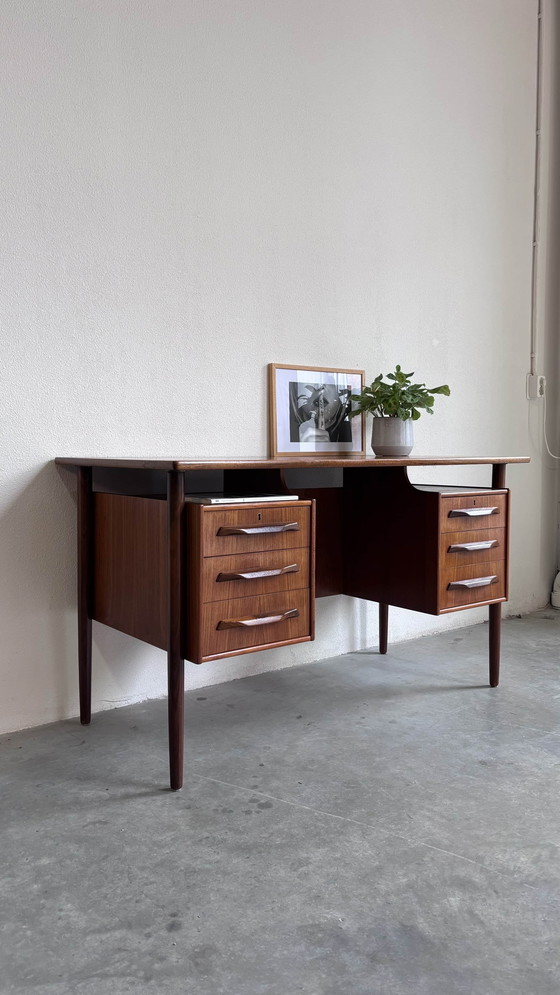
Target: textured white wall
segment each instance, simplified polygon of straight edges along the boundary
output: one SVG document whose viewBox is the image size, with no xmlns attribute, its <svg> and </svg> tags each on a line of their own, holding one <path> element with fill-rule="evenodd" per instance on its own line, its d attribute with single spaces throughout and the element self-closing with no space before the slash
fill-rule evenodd
<svg viewBox="0 0 560 995">
<path fill-rule="evenodd" d="M 75 502 L 72 476 L 52 465 L 54 455 L 255 457 L 266 455 L 266 364 L 270 361 L 365 368 L 370 378 L 400 362 L 429 381 L 451 383 L 453 396 L 418 424 L 416 452 L 463 455 L 536 453 L 541 443 L 523 392 L 528 362 L 537 0 L 134 0 L 3 0 L 0 16 L 3 248 L 0 539 L 0 730 L 35 724 L 76 713 Z M 537 461 L 509 472 L 514 492 L 511 612 L 544 604 L 555 567 L 553 473 Z M 375 607 L 341 598 L 318 602 L 318 641 L 196 668 L 186 665 L 190 687 L 376 644 Z M 164 693 L 165 655 L 101 626 L 94 626 L 95 709 Z M 441 620 L 394 611 L 394 639 L 483 618 L 471 612 Z M 453 478 L 485 483 L 489 472 L 477 470 Z"/>
</svg>

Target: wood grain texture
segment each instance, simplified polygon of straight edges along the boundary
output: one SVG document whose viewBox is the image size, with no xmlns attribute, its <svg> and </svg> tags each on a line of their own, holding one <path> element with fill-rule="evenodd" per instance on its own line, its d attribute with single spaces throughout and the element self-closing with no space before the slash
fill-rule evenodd
<svg viewBox="0 0 560 995">
<path fill-rule="evenodd" d="M 202 603 L 297 589 L 302 587 L 309 588 L 310 582 L 309 547 L 301 547 L 294 549 L 237 554 L 223 557 L 205 557 L 202 561 L 201 587 L 200 596 Z M 274 575 L 249 577 L 242 580 L 222 580 L 221 577 L 237 573 L 249 575 L 263 571 L 286 570 L 291 567 L 295 569 L 291 571 Z"/>
<path fill-rule="evenodd" d="M 482 529 L 463 532 L 445 532 L 440 535 L 439 548 L 439 566 L 440 574 L 444 573 L 448 565 L 459 564 L 463 566 L 476 563 L 481 564 L 506 558 L 507 546 L 507 535 L 505 527 L 500 529 Z M 468 545 L 479 542 L 489 542 L 493 544 L 490 548 L 477 550 L 459 549 L 450 548 L 463 544 Z"/>
<path fill-rule="evenodd" d="M 505 599 L 505 559 L 481 563 L 473 563 L 466 565 L 458 563 L 452 565 L 448 563 L 440 579 L 440 595 L 439 606 L 441 611 L 450 608 L 455 608 L 487 603 L 491 601 Z M 449 584 L 490 576 L 495 576 L 496 580 L 486 586 L 458 589 L 450 589 Z"/>
<path fill-rule="evenodd" d="M 58 465 L 79 466 L 173 470 L 182 471 L 205 469 L 242 470 L 267 470 L 309 467 L 362 467 L 371 469 L 412 466 L 484 465 L 491 464 L 497 467 L 501 465 L 519 463 L 530 463 L 530 457 L 520 456 L 507 457 L 413 456 L 398 458 L 365 457 L 358 455 L 341 454 L 341 456 L 313 456 L 290 458 L 238 460 L 140 459 L 67 457 L 58 457 L 54 460 Z"/>
<path fill-rule="evenodd" d="M 247 552 L 270 551 L 274 550 L 309 546 L 310 532 L 310 503 L 292 501 L 285 504 L 267 503 L 221 507 L 203 506 L 202 523 L 202 556 L 221 556 Z M 236 528 L 255 529 L 254 534 L 219 534 L 223 531 Z M 288 527 L 288 531 L 268 531 L 272 529 L 283 529 Z"/>
<path fill-rule="evenodd" d="M 479 502 L 498 507 L 498 513 L 484 519 L 448 518 L 450 502 L 458 501 L 460 506 L 470 506 L 460 497 L 441 496 L 440 522 L 442 529 L 440 538 L 439 579 L 439 606 L 441 614 L 466 608 L 482 606 L 489 603 L 506 601 L 509 596 L 509 553 L 510 491 L 498 491 L 469 496 Z M 477 577 L 497 573 L 498 581 L 487 588 L 472 589 L 470 599 L 465 592 L 460 598 L 457 591 L 447 592 L 447 584 L 458 577 L 451 566 L 465 563 L 465 570 L 461 572 L 465 578 L 472 576 L 467 572 L 474 566 Z M 497 549 L 478 553 L 463 553 L 444 555 L 443 548 L 451 544 L 457 534 L 468 541 L 476 541 L 485 537 L 497 537 L 499 544 Z M 445 532 L 450 523 L 460 524 L 461 533 Z M 501 525 L 501 529 L 489 528 L 480 528 L 483 522 Z M 466 558 L 470 559 L 470 564 L 466 566 Z M 499 651 L 498 647 L 498 668 L 499 664 Z M 497 617 L 501 620 L 501 612 Z"/>
<path fill-rule="evenodd" d="M 507 494 L 503 491 L 497 492 L 468 494 L 455 496 L 442 495 L 440 510 L 440 532 L 464 532 L 473 530 L 505 528 L 507 512 Z M 472 517 L 451 515 L 452 511 L 456 513 L 461 510 L 470 511 L 489 510 L 494 507 L 498 510 L 490 515 L 476 515 Z"/>
<path fill-rule="evenodd" d="M 210 659 L 266 647 L 269 639 L 274 646 L 312 638 L 314 622 L 313 573 L 314 504 L 310 501 L 298 502 L 263 504 L 214 507 L 192 504 L 186 507 L 187 523 L 184 559 L 187 576 L 187 616 L 183 636 L 186 657 L 197 664 Z M 297 618 L 263 626 L 218 629 L 218 624 L 231 619 L 271 612 L 280 613 L 299 607 L 302 598 L 305 606 Z M 299 530 L 278 533 L 266 531 L 251 535 L 216 535 L 223 526 L 265 526 L 272 523 L 296 521 Z M 269 577 L 258 577 L 249 580 L 217 581 L 219 574 L 244 571 L 277 570 L 289 565 L 298 567 L 296 571 Z M 236 550 L 228 555 L 207 555 L 228 548 Z"/>
<path fill-rule="evenodd" d="M 310 589 L 301 589 L 296 591 L 249 597 L 220 602 L 213 602 L 202 606 L 200 653 L 202 660 L 219 656 L 235 654 L 241 650 L 256 651 L 310 638 Z M 296 609 L 299 616 L 270 624 L 239 628 L 218 628 L 219 625 L 233 620 L 258 616 L 279 616 Z"/>
<path fill-rule="evenodd" d="M 98 493 L 94 495 L 95 521 L 95 535 L 93 615 L 94 619 L 162 649 L 168 649 L 168 620 L 166 524 L 167 503 L 159 500 Z"/>
</svg>

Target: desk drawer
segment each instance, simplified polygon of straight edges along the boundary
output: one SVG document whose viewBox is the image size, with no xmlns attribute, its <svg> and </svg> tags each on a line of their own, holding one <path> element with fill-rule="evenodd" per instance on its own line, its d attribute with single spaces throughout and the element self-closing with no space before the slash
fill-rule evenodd
<svg viewBox="0 0 560 995">
<path fill-rule="evenodd" d="M 500 529 L 483 529 L 464 532 L 445 532 L 440 537 L 440 570 L 445 571 L 449 567 L 464 566 L 477 563 L 481 564 L 504 559 L 506 555 L 506 528 Z"/>
<path fill-rule="evenodd" d="M 223 508 L 204 507 L 202 526 L 202 557 L 310 546 L 310 502 L 290 502 L 285 504 L 260 504 Z"/>
<path fill-rule="evenodd" d="M 440 503 L 440 532 L 462 532 L 474 530 L 505 528 L 507 524 L 507 494 L 503 492 L 452 496 L 442 496 Z"/>
<path fill-rule="evenodd" d="M 310 592 L 307 588 L 291 592 L 285 592 L 209 603 L 202 606 L 200 636 L 200 658 L 204 659 L 269 648 L 287 643 L 303 641 L 311 638 L 310 615 Z"/>
<path fill-rule="evenodd" d="M 466 565 L 457 562 L 454 566 L 449 562 L 441 576 L 440 583 L 440 610 L 447 610 L 477 604 L 483 604 L 505 598 L 505 559 L 472 564 Z"/>
<path fill-rule="evenodd" d="M 201 599 L 203 603 L 310 587 L 309 560 L 309 550 L 306 546 L 292 549 L 230 555 L 203 558 L 201 580 L 202 585 Z"/>
</svg>

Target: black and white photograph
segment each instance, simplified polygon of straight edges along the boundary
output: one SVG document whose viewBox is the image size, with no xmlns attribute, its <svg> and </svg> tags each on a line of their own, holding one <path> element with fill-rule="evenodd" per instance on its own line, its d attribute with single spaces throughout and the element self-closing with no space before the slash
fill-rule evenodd
<svg viewBox="0 0 560 995">
<path fill-rule="evenodd" d="M 351 404 L 351 395 L 359 392 L 363 384 L 364 371 L 333 369 L 326 368 L 322 370 L 298 368 L 277 364 L 269 364 L 270 386 L 270 444 L 271 456 L 291 455 L 363 453 L 363 419 L 358 417 L 350 418 Z"/>
</svg>

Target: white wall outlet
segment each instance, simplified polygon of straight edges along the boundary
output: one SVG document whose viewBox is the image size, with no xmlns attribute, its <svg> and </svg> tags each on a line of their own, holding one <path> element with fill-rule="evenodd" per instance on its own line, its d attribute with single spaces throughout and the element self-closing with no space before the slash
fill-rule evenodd
<svg viewBox="0 0 560 995">
<path fill-rule="evenodd" d="M 546 378 L 544 375 L 532 374 L 528 374 L 526 382 L 526 395 L 528 399 L 539 399 L 544 397 L 546 386 Z"/>
</svg>

